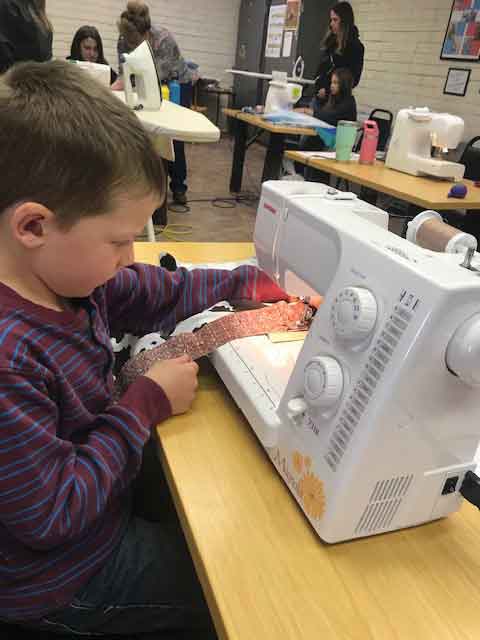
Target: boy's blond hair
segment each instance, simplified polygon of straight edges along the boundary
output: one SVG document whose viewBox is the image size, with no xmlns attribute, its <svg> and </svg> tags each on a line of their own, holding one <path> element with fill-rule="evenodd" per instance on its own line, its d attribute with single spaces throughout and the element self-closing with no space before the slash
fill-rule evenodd
<svg viewBox="0 0 480 640">
<path fill-rule="evenodd" d="M 106 88 L 74 64 L 61 61 L 43 63 L 29 62 L 16 64 L 0 78 L 0 213 L 16 203 L 28 200 L 43 204 L 57 215 L 61 224 L 67 227 L 83 216 L 93 216 L 105 213 L 111 209 L 116 197 L 127 193 L 140 197 L 151 194 L 159 194 L 159 206 L 165 195 L 165 175 L 162 161 L 155 151 L 149 135 L 143 128 L 136 115 Z"/>
</svg>

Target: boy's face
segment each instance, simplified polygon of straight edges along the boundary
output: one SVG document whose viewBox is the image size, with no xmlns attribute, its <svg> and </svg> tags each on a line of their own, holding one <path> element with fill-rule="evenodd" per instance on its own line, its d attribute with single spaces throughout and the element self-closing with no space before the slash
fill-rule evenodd
<svg viewBox="0 0 480 640">
<path fill-rule="evenodd" d="M 134 262 L 133 245 L 136 236 L 141 233 L 153 211 L 159 206 L 159 197 L 153 194 L 139 198 L 125 196 L 117 201 L 111 212 L 93 217 L 87 217 L 79 220 L 67 231 L 62 230 L 55 224 L 49 226 L 44 238 L 44 244 L 34 257 L 32 266 L 36 274 L 50 290 L 58 296 L 65 298 L 88 297 L 93 290 L 113 277 L 120 269 Z"/>
</svg>

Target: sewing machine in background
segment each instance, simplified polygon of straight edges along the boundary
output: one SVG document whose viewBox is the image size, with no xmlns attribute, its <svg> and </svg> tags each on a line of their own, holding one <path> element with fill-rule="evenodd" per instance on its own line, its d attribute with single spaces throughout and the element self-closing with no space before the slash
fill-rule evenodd
<svg viewBox="0 0 480 640">
<path fill-rule="evenodd" d="M 456 148 L 462 139 L 464 128 L 464 121 L 459 117 L 444 113 L 432 113 L 428 107 L 402 109 L 398 112 L 387 154 L 385 164 L 391 168 L 414 175 L 423 175 L 457 181 L 463 178 L 465 167 L 461 164 L 445 160 L 442 156 L 452 149 Z"/>
<path fill-rule="evenodd" d="M 265 103 L 264 113 L 268 114 L 278 112 L 291 111 L 302 95 L 303 85 L 314 85 L 314 80 L 307 79 L 303 77 L 305 64 L 301 56 L 294 63 L 291 76 L 287 76 L 287 72 L 277 71 L 273 71 L 272 74 L 266 74 L 235 69 L 226 69 L 225 72 L 235 75 L 257 78 L 270 81 Z"/>
<path fill-rule="evenodd" d="M 255 230 L 255 245 L 259 265 L 289 294 L 303 296 L 322 294 L 324 298 L 304 341 L 270 345 L 267 337 L 237 340 L 218 349 L 211 360 L 289 488 L 320 537 L 330 543 L 412 526 L 446 516 L 459 508 L 462 498 L 459 491 L 467 471 L 475 468 L 474 458 L 480 435 L 478 388 L 480 384 L 480 285 L 478 253 L 465 268 L 462 253 L 442 254 L 424 249 L 387 231 L 385 214 L 358 200 L 340 200 L 324 185 L 283 182 L 265 182 L 262 189 Z"/>
<path fill-rule="evenodd" d="M 299 83 L 288 82 L 286 72 L 273 71 L 272 80 L 270 81 L 265 103 L 265 113 L 274 113 L 279 111 L 292 110 L 294 106 L 302 96 L 302 87 Z"/>
<path fill-rule="evenodd" d="M 70 60 L 70 62 L 76 64 L 80 68 L 87 72 L 91 75 L 99 82 L 106 87 L 110 87 L 111 79 L 111 69 L 109 65 L 101 64 L 85 61 Z"/>
</svg>

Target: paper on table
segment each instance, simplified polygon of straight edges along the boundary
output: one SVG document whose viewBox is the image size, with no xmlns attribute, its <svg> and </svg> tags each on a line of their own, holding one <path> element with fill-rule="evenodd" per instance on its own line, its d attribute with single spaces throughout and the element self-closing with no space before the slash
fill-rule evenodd
<svg viewBox="0 0 480 640">
<path fill-rule="evenodd" d="M 332 159 L 336 159 L 336 155 L 335 151 L 311 151 L 313 152 L 299 151 L 304 157 L 311 158 Z M 351 153 L 351 161 L 357 162 L 359 158 L 359 153 Z"/>
</svg>

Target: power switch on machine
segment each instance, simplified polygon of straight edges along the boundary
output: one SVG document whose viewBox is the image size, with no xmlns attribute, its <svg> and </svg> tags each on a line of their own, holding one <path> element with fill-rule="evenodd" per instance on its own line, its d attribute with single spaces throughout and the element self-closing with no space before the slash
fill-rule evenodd
<svg viewBox="0 0 480 640">
<path fill-rule="evenodd" d="M 454 493 L 456 490 L 459 478 L 458 476 L 454 476 L 447 478 L 447 479 L 444 486 L 442 491 L 442 495 L 451 494 L 449 493 Z"/>
</svg>

